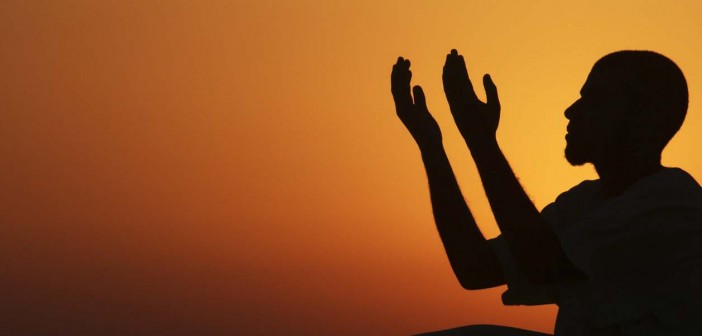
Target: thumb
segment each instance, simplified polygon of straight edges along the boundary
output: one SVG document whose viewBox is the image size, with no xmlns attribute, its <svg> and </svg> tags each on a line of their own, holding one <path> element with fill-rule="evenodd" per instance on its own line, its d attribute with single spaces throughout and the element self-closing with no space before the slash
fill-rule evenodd
<svg viewBox="0 0 702 336">
<path fill-rule="evenodd" d="M 500 105 L 497 89 L 489 74 L 485 74 L 483 78 L 483 82 L 486 94 L 487 100 L 487 105 L 493 106 L 499 109 Z"/>
<path fill-rule="evenodd" d="M 429 110 L 428 109 L 426 103 L 426 99 L 422 88 L 418 85 L 417 85 L 413 87 L 414 100 L 415 106 L 425 111 Z"/>
</svg>

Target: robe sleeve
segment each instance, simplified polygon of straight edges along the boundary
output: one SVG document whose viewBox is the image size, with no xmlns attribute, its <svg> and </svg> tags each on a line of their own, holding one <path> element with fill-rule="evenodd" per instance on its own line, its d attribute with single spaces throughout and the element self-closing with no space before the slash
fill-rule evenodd
<svg viewBox="0 0 702 336">
<path fill-rule="evenodd" d="M 508 288 L 502 295 L 502 300 L 504 305 L 538 305 L 551 304 L 556 302 L 555 287 L 552 285 L 545 285 L 535 286 L 529 283 L 524 274 L 519 270 L 508 246 L 502 235 L 488 241 L 495 251 L 503 270 L 506 280 Z"/>
<path fill-rule="evenodd" d="M 502 295 L 503 304 L 508 305 L 540 305 L 557 303 L 557 288 L 555 284 L 537 285 L 533 285 L 529 282 L 524 274 L 518 267 L 510 249 L 506 241 L 501 235 L 489 241 L 499 259 L 505 276 L 508 288 Z M 550 224 L 558 220 L 558 213 L 556 203 L 551 203 L 544 208 L 541 212 L 542 218 Z"/>
</svg>

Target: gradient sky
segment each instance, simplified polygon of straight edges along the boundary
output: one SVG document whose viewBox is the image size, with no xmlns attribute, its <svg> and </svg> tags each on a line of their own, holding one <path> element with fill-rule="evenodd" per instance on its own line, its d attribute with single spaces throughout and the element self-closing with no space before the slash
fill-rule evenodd
<svg viewBox="0 0 702 336">
<path fill-rule="evenodd" d="M 24 1 L 0 1 L 0 300 L 0 335 L 402 335 L 474 323 L 502 324 L 551 332 L 556 307 L 502 307 L 499 298 L 505 287 L 475 292 L 461 290 L 451 271 L 433 223 L 427 185 L 418 149 L 395 115 L 389 85 L 390 68 L 399 55 L 412 59 L 413 83 L 424 86 L 429 107 L 442 127 L 445 143 L 466 199 L 487 238 L 498 234 L 474 166 L 450 116 L 441 85 L 441 67 L 451 47 L 464 54 L 473 79 L 489 72 L 497 85 L 503 106 L 498 142 L 538 209 L 583 179 L 597 178 L 591 166 L 571 168 L 563 157 L 565 126 L 564 109 L 575 100 L 593 63 L 607 53 L 623 49 L 649 49 L 668 55 L 685 71 L 690 90 L 690 107 L 686 123 L 664 153 L 663 164 L 683 168 L 702 178 L 701 135 L 702 117 L 697 98 L 702 97 L 701 3 L 697 1 L 310 1 Z"/>
</svg>

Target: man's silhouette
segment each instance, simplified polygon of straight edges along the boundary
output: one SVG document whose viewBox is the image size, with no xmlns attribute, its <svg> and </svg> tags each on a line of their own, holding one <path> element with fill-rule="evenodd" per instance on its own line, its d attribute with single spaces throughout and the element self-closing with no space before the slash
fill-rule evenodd
<svg viewBox="0 0 702 336">
<path fill-rule="evenodd" d="M 489 74 L 482 77 L 488 102 L 484 103 L 476 97 L 462 56 L 453 49 L 447 57 L 443 72 L 444 89 L 454 120 L 474 159 L 494 215 L 502 234 L 494 240 L 484 240 L 464 200 L 443 147 L 439 126 L 428 111 L 424 94 L 420 86 L 413 87 L 414 100 L 410 92 L 410 62 L 400 57 L 393 68 L 391 79 L 397 114 L 419 146 L 428 177 L 434 218 L 452 268 L 462 287 L 473 290 L 509 285 L 502 298 L 505 305 L 559 304 L 555 335 L 702 335 L 702 189 L 690 175 L 678 168 L 663 167 L 660 162 L 662 150 L 682 125 L 688 106 L 687 84 L 681 70 L 668 58 L 650 51 L 620 51 L 605 56 L 595 64 L 581 91 L 581 97 L 564 112 L 568 121 L 565 156 L 571 165 L 593 164 L 600 178 L 583 182 L 565 192 L 539 212 L 522 188 L 495 140 L 501 110 L 497 90 Z M 481 325 L 463 327 L 434 333 L 440 335 L 537 335 L 541 333 L 506 327 Z"/>
</svg>

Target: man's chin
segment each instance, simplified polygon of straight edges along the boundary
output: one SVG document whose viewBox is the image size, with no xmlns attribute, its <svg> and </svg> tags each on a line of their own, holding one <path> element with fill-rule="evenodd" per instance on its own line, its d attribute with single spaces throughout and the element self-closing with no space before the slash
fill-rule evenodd
<svg viewBox="0 0 702 336">
<path fill-rule="evenodd" d="M 586 156 L 582 155 L 583 154 L 566 147 L 565 152 L 565 157 L 568 163 L 572 165 L 573 166 L 581 166 L 587 163 L 589 163 L 589 161 Z"/>
</svg>

